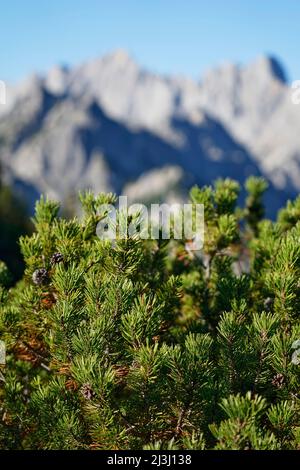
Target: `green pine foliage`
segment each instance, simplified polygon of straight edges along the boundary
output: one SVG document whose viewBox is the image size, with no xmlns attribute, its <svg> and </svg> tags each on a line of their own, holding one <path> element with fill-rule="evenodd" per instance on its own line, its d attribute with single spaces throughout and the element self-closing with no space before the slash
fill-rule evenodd
<svg viewBox="0 0 300 470">
<path fill-rule="evenodd" d="M 9 288 L 9 274 L 4 265 L 0 264 L 0 336 L 7 349 L 6 364 L 1 366 L 0 383 L 0 446 L 4 449 L 242 449 L 300 449 L 299 392 L 300 364 L 300 218 L 299 199 L 288 203 L 275 222 L 264 220 L 262 200 L 266 185 L 262 179 L 250 178 L 246 185 L 248 196 L 245 208 L 237 208 L 240 186 L 233 180 L 218 180 L 213 187 L 193 188 L 190 195 L 192 203 L 203 203 L 205 207 L 205 243 L 201 253 L 189 250 L 189 245 L 179 241 L 142 240 L 137 237 L 107 242 L 96 237 L 96 226 L 105 215 L 101 209 L 102 204 L 113 204 L 116 200 L 113 194 L 94 196 L 88 192 L 80 195 L 84 217 L 67 220 L 59 216 L 59 204 L 42 198 L 36 205 L 33 235 L 22 237 L 19 242 L 26 265 L 23 279 L 13 288 Z"/>
</svg>

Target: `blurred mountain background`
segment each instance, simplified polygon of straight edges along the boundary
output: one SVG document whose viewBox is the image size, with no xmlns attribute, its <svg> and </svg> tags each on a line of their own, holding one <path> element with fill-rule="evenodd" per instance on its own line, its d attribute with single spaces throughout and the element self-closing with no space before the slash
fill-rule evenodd
<svg viewBox="0 0 300 470">
<path fill-rule="evenodd" d="M 181 0 L 143 2 L 132 0 L 107 2 L 103 0 L 48 2 L 37 6 L 35 0 L 24 2 L 12 0 L 2 7 L 0 79 L 6 84 L 6 105 L 0 105 L 0 259 L 5 258 L 16 271 L 19 264 L 16 243 L 19 234 L 29 229 L 28 216 L 33 213 L 35 201 L 42 193 L 61 201 L 65 212 L 74 213 L 77 209 L 77 191 L 88 187 L 95 192 L 110 191 L 129 196 L 130 202 L 151 202 L 184 200 L 192 184 L 206 185 L 221 177 L 231 177 L 243 183 L 249 175 L 261 175 L 269 181 L 269 188 L 265 198 L 267 215 L 273 219 L 279 207 L 300 192 L 300 108 L 292 103 L 291 79 L 297 79 L 297 45 L 300 4 L 291 0 L 267 2 L 256 0 L 192 0 L 188 3 Z"/>
</svg>

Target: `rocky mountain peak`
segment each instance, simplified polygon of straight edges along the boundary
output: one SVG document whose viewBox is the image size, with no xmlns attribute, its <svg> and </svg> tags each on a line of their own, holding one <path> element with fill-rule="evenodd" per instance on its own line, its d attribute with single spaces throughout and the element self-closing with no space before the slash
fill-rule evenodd
<svg viewBox="0 0 300 470">
<path fill-rule="evenodd" d="M 119 50 L 72 68 L 56 66 L 43 77 L 35 75 L 10 90 L 10 105 L 0 117 L 0 159 L 13 180 L 18 179 L 18 189 L 23 185 L 24 194 L 30 192 L 31 198 L 42 191 L 62 199 L 80 187 L 91 187 L 94 191 L 111 190 L 119 192 L 130 187 L 131 198 L 144 185 L 157 188 L 154 179 L 164 181 L 167 173 L 166 168 L 181 168 L 186 189 L 193 183 L 208 184 L 220 176 L 230 176 L 242 182 L 249 173 L 260 174 L 269 179 L 275 208 L 281 205 L 287 194 L 294 195 L 300 190 L 300 159 L 296 150 L 300 148 L 300 115 L 290 103 L 290 92 L 283 69 L 278 60 L 271 56 L 261 57 L 249 65 L 225 64 L 207 73 L 201 82 L 186 78 L 160 76 L 139 66 L 125 50 Z"/>
</svg>

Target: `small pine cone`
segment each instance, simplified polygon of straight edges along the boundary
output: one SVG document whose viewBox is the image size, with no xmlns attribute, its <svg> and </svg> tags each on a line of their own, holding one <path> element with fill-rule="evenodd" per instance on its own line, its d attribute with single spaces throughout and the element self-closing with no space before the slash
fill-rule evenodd
<svg viewBox="0 0 300 470">
<path fill-rule="evenodd" d="M 91 384 L 85 384 L 81 387 L 80 391 L 82 395 L 85 399 L 90 401 L 94 396 L 94 393 L 90 385 Z"/>
<path fill-rule="evenodd" d="M 45 284 L 47 283 L 49 279 L 47 270 L 45 268 L 41 268 L 36 270 L 35 270 L 32 276 L 33 283 L 36 285 L 40 285 Z"/>
<path fill-rule="evenodd" d="M 275 375 L 272 380 L 272 385 L 277 388 L 281 389 L 284 385 L 285 381 L 285 377 L 283 376 L 284 375 L 279 373 Z"/>
<path fill-rule="evenodd" d="M 116 377 L 120 378 L 125 377 L 128 375 L 129 371 L 129 367 L 127 366 L 114 366 L 114 369 Z"/>
<path fill-rule="evenodd" d="M 50 261 L 51 265 L 55 265 L 63 262 L 64 260 L 64 255 L 58 252 L 53 254 Z"/>
</svg>

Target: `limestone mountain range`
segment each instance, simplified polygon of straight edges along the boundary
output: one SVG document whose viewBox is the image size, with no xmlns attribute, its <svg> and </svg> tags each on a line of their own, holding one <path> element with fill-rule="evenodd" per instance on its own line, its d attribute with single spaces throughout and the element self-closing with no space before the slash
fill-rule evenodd
<svg viewBox="0 0 300 470">
<path fill-rule="evenodd" d="M 31 209 L 38 194 L 45 193 L 64 202 L 79 189 L 90 188 L 96 191 L 111 191 L 126 194 L 133 200 L 161 199 L 177 193 L 184 194 L 193 183 L 209 184 L 218 177 L 231 177 L 243 182 L 249 174 L 262 175 L 270 181 L 270 187 L 266 199 L 269 212 L 273 213 L 287 198 L 296 196 L 300 189 L 300 107 L 292 103 L 290 86 L 286 79 L 283 67 L 273 57 L 262 57 L 244 67 L 229 63 L 210 70 L 198 81 L 183 77 L 161 76 L 141 68 L 125 51 L 118 51 L 73 68 L 55 67 L 43 76 L 34 75 L 7 90 L 7 104 L 0 106 L 0 163 L 5 181 L 15 189 Z"/>
</svg>

